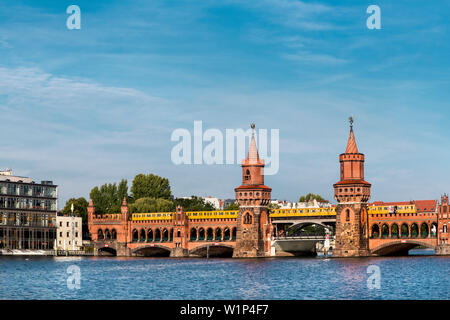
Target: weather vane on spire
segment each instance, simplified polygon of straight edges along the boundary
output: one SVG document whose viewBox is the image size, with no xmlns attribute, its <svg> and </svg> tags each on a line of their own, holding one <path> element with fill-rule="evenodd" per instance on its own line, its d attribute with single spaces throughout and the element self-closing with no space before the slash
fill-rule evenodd
<svg viewBox="0 0 450 320">
<path fill-rule="evenodd" d="M 349 120 L 350 124 L 350 128 L 352 129 L 354 120 L 352 115 L 351 117 L 350 115 Z"/>
<path fill-rule="evenodd" d="M 255 124 L 253 123 L 252 122 L 250 126 L 252 130 L 252 136 L 254 134 Z"/>
</svg>

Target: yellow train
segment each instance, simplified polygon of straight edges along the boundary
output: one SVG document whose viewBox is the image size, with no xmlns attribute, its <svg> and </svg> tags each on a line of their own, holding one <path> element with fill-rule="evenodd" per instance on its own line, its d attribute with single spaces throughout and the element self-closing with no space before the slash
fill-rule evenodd
<svg viewBox="0 0 450 320">
<path fill-rule="evenodd" d="M 402 214 L 417 213 L 417 209 L 415 205 L 416 204 L 409 204 L 405 205 L 392 205 L 370 206 L 369 204 L 368 213 L 372 215 L 375 214 Z"/>
<path fill-rule="evenodd" d="M 330 208 L 313 208 L 291 209 L 272 209 L 270 212 L 270 217 L 283 217 L 306 216 L 334 216 L 336 215 L 334 206 Z"/>
<path fill-rule="evenodd" d="M 173 212 L 162 212 L 158 213 L 136 213 L 132 214 L 131 220 L 134 221 L 139 221 L 158 220 L 172 220 L 173 218 Z"/>
<path fill-rule="evenodd" d="M 221 211 L 194 211 L 186 212 L 187 215 L 190 220 L 207 219 L 236 219 L 238 215 L 239 210 L 223 210 Z"/>
<path fill-rule="evenodd" d="M 188 219 L 192 220 L 207 219 L 233 219 L 237 218 L 238 210 L 222 210 L 220 211 L 194 211 L 186 212 Z M 131 216 L 132 221 L 138 221 L 159 220 L 172 220 L 174 213 L 172 212 L 165 212 L 163 213 L 135 213 Z"/>
<path fill-rule="evenodd" d="M 334 206 L 329 208 L 313 208 L 291 209 L 271 209 L 269 214 L 271 218 L 284 217 L 315 216 L 335 216 L 336 214 Z M 238 215 L 238 210 L 218 210 L 216 211 L 192 211 L 186 212 L 188 219 L 192 220 L 209 219 L 236 219 Z M 417 213 L 416 205 L 412 204 L 405 205 L 389 206 L 385 205 L 377 206 L 369 205 L 368 212 L 370 215 L 377 214 L 384 214 L 395 213 L 399 214 L 410 213 Z M 174 213 L 172 212 L 163 212 L 159 213 L 136 213 L 132 214 L 132 221 L 164 220 L 172 220 Z"/>
</svg>

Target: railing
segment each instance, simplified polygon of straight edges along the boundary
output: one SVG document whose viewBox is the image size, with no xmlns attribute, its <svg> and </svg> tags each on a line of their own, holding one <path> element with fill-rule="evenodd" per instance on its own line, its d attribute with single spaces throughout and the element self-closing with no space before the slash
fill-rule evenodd
<svg viewBox="0 0 450 320">
<path fill-rule="evenodd" d="M 57 250 L 56 253 L 57 256 L 93 256 L 94 254 L 94 252 L 93 251 L 77 250 Z"/>
</svg>

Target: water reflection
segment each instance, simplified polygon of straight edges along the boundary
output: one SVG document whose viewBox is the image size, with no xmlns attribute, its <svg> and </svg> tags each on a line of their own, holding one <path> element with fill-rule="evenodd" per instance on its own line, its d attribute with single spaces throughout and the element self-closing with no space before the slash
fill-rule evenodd
<svg viewBox="0 0 450 320">
<path fill-rule="evenodd" d="M 43 257 L 5 257 L 0 257 L 0 299 L 246 299 L 441 299 L 450 299 L 448 286 L 443 284 L 449 281 L 450 257 L 422 256 L 410 256 L 408 257 L 382 257 L 354 259 L 285 258 L 281 259 L 203 259 L 72 257 L 47 258 Z M 67 268 L 71 265 L 77 265 L 81 272 L 81 290 L 67 290 Z M 367 286 L 368 273 L 366 268 L 371 265 L 380 266 L 381 288 L 370 290 Z"/>
</svg>

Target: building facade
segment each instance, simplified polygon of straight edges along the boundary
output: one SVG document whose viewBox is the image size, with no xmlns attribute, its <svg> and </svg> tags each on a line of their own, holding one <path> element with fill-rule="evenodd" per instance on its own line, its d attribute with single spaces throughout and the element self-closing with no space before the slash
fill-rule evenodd
<svg viewBox="0 0 450 320">
<path fill-rule="evenodd" d="M 0 171 L 0 249 L 19 249 L 42 250 L 53 249 L 56 237 L 57 188 L 52 181 L 43 181 L 39 183 L 34 182 L 31 178 L 22 177 L 13 175 L 12 170 Z"/>
<path fill-rule="evenodd" d="M 441 202 L 439 206 L 438 213 L 438 225 L 437 229 L 438 237 L 438 245 L 436 249 L 437 254 L 443 254 L 450 255 L 450 243 L 449 238 L 450 240 L 450 206 L 448 194 L 441 195 Z"/>
<path fill-rule="evenodd" d="M 82 218 L 74 216 L 67 216 L 57 215 L 56 219 L 57 233 L 56 242 L 56 246 L 58 250 L 80 250 L 82 247 Z"/>
</svg>

